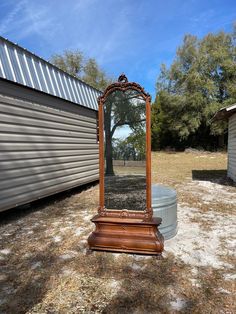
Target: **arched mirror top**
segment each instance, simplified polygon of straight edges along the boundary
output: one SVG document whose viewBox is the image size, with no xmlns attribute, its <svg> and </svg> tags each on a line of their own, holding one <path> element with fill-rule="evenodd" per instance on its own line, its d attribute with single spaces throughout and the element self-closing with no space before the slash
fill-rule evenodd
<svg viewBox="0 0 236 314">
<path fill-rule="evenodd" d="M 99 97 L 98 98 L 98 103 L 100 104 L 104 104 L 107 99 L 110 95 L 111 94 L 116 91 L 122 91 L 124 92 L 130 90 L 135 91 L 137 92 L 136 96 L 142 98 L 145 102 L 147 99 L 150 103 L 151 102 L 151 98 L 150 94 L 145 91 L 144 88 L 135 82 L 128 82 L 128 80 L 125 74 L 121 74 L 118 79 L 118 82 L 113 83 L 108 86 L 105 90 L 103 94 Z"/>
</svg>

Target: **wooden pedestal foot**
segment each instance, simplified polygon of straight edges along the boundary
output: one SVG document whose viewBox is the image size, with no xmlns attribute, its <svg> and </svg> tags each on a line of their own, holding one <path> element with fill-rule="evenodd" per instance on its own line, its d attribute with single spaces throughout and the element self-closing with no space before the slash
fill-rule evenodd
<svg viewBox="0 0 236 314">
<path fill-rule="evenodd" d="M 86 250 L 86 256 L 89 255 L 91 255 L 93 252 L 90 248 L 89 246 Z"/>
<path fill-rule="evenodd" d="M 157 260 L 163 260 L 164 259 L 162 255 L 163 254 L 158 254 L 156 257 Z"/>
<path fill-rule="evenodd" d="M 156 255 L 159 259 L 164 248 L 164 244 L 163 237 L 157 229 L 161 222 L 161 218 L 153 218 L 149 221 L 145 221 L 141 219 L 125 218 L 102 217 L 97 214 L 91 221 L 95 223 L 96 229 L 88 238 L 88 242 L 90 249 L 94 250 L 107 251 L 131 253 L 147 255 Z"/>
</svg>

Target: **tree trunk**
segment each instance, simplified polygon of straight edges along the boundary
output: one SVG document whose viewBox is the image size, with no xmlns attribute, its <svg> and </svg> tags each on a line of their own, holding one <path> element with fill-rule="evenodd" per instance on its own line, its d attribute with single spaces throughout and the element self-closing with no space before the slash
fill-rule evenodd
<svg viewBox="0 0 236 314">
<path fill-rule="evenodd" d="M 114 175 L 112 155 L 112 143 L 111 124 L 111 106 L 107 106 L 106 110 L 104 113 L 104 122 L 105 140 L 105 156 L 106 164 L 105 175 L 109 176 L 113 176 Z"/>
<path fill-rule="evenodd" d="M 220 134 L 222 135 L 219 135 L 218 140 L 218 144 L 219 148 L 224 148 L 224 134 Z"/>
<path fill-rule="evenodd" d="M 109 176 L 113 176 L 114 174 L 113 166 L 112 153 L 112 141 L 110 132 L 108 131 L 109 132 L 105 132 L 105 152 L 106 166 L 105 175 Z"/>
</svg>

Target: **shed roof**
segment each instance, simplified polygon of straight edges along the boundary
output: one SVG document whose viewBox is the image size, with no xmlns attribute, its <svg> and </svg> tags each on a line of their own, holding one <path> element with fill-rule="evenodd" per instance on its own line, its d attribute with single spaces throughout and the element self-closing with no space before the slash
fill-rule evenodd
<svg viewBox="0 0 236 314">
<path fill-rule="evenodd" d="M 213 118 L 213 120 L 220 120 L 227 119 L 235 113 L 236 113 L 236 104 L 233 104 L 233 105 L 226 107 L 222 108 L 217 112 L 216 113 Z"/>
<path fill-rule="evenodd" d="M 45 93 L 55 96 L 92 109 L 98 110 L 97 99 L 101 94 L 101 91 L 96 89 L 75 77 L 61 70 L 47 61 L 27 50 L 0 36 L 0 78 L 6 79 Z"/>
</svg>

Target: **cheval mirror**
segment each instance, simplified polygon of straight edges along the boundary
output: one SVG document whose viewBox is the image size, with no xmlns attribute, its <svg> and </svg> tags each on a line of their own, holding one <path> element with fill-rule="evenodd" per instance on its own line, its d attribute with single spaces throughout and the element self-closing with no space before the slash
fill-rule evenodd
<svg viewBox="0 0 236 314">
<path fill-rule="evenodd" d="M 153 213 L 151 205 L 151 105 L 151 97 L 144 90 L 141 86 L 133 82 L 129 82 L 123 73 L 116 83 L 109 85 L 104 92 L 98 99 L 99 109 L 99 167 L 100 177 L 99 186 L 100 190 L 98 214 L 93 217 L 91 221 L 95 223 L 96 229 L 90 235 L 88 239 L 89 248 L 93 250 L 112 251 L 153 255 L 161 255 L 163 248 L 163 238 L 158 229 L 161 222 L 161 218 L 153 218 Z"/>
</svg>

